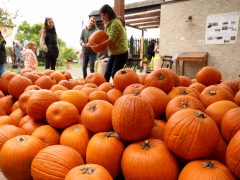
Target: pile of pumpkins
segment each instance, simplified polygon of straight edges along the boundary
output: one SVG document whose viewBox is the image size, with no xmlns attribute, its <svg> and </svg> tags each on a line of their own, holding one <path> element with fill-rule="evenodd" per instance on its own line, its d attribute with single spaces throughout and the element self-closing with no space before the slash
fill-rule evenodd
<svg viewBox="0 0 240 180">
<path fill-rule="evenodd" d="M 191 79 L 186 76 L 179 76 L 169 68 L 162 68 L 155 70 L 148 74 L 138 74 L 130 68 L 124 68 L 118 71 L 111 82 L 106 82 L 102 74 L 98 73 L 93 73 L 84 78 L 77 78 L 73 79 L 70 73 L 66 71 L 55 71 L 47 69 L 41 72 L 30 72 L 26 70 L 19 74 L 9 71 L 4 72 L 0 80 L 0 167 L 3 174 L 7 179 L 16 180 L 26 180 L 30 179 L 41 180 L 68 180 L 85 179 L 108 180 L 114 179 L 139 180 L 190 180 L 194 179 L 215 180 L 225 180 L 240 179 L 240 81 L 223 79 L 220 71 L 213 66 L 204 66 L 196 75 L 196 79 Z"/>
</svg>

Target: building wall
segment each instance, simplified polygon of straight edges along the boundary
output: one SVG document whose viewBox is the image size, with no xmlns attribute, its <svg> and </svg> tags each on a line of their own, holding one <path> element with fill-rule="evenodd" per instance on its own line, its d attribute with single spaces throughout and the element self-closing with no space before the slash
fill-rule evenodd
<svg viewBox="0 0 240 180">
<path fill-rule="evenodd" d="M 209 45 L 204 43 L 205 37 L 205 33 L 207 18 L 208 15 L 233 12 L 240 12 L 240 0 L 192 0 L 186 1 L 166 4 L 161 5 L 161 15 L 160 26 L 161 30 L 160 35 L 160 52 L 165 55 L 173 55 L 175 59 L 181 52 L 208 52 L 208 65 L 214 66 L 220 70 L 224 79 L 239 79 L 240 73 L 240 22 L 238 28 L 238 33 L 237 42 L 232 44 L 216 45 Z M 200 62 L 196 63 L 189 62 L 185 64 L 185 75 L 194 78 L 197 72 L 203 67 L 203 63 Z M 188 16 L 192 16 L 192 23 L 184 22 L 187 20 Z"/>
</svg>

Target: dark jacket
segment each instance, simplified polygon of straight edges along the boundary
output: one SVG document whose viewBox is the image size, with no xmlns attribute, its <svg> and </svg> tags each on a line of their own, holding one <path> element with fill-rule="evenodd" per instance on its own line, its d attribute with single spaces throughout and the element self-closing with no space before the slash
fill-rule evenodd
<svg viewBox="0 0 240 180">
<path fill-rule="evenodd" d="M 154 52 L 155 43 L 151 42 L 148 47 L 147 52 L 146 58 L 149 60 L 153 59 L 151 58 L 155 56 L 155 50 Z"/>
<path fill-rule="evenodd" d="M 48 53 L 47 51 L 46 55 L 51 57 L 53 58 L 57 58 L 58 56 L 59 51 L 58 46 L 57 39 L 57 35 L 54 29 L 47 29 L 47 30 L 45 38 L 45 43 L 48 49 Z"/>
<path fill-rule="evenodd" d="M 85 45 L 88 41 L 88 40 L 92 33 L 100 29 L 97 28 L 97 26 L 95 26 L 90 28 L 88 27 L 84 28 L 82 31 L 80 39 L 80 42 L 81 46 L 83 42 Z M 97 53 L 93 52 L 91 48 L 86 48 L 82 47 L 83 54 L 84 53 L 95 54 Z"/>
<path fill-rule="evenodd" d="M 6 63 L 6 49 L 5 48 L 6 42 L 3 36 L 0 34 L 0 64 L 2 64 Z"/>
</svg>

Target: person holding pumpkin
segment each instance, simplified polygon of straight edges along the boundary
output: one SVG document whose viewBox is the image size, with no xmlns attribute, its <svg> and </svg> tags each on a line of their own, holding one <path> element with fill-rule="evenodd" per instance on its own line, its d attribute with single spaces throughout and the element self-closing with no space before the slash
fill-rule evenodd
<svg viewBox="0 0 240 180">
<path fill-rule="evenodd" d="M 47 17 L 45 20 L 44 25 L 41 31 L 40 42 L 40 46 L 43 52 L 45 60 L 45 69 L 49 69 L 50 68 L 53 70 L 55 70 L 55 68 L 59 52 L 57 40 L 57 35 L 54 23 L 52 18 Z"/>
<path fill-rule="evenodd" d="M 105 28 L 104 29 L 108 36 L 108 39 L 106 40 L 102 43 L 96 46 L 101 46 L 104 44 L 108 44 L 108 45 L 110 56 L 109 60 L 108 60 L 104 76 L 107 82 L 108 81 L 109 81 L 112 76 L 113 79 L 115 74 L 118 70 L 122 69 L 127 61 L 128 57 L 128 43 L 126 30 L 121 21 L 116 15 L 113 9 L 107 4 L 106 4 L 102 6 L 100 10 L 100 14 L 104 23 Z"/>
<path fill-rule="evenodd" d="M 90 63 L 90 72 L 93 73 L 94 71 L 94 66 L 97 56 L 97 54 L 91 49 L 89 43 L 88 45 L 88 40 L 92 33 L 98 30 L 99 30 L 96 25 L 96 17 L 94 16 L 90 16 L 89 20 L 88 24 L 89 23 L 87 27 L 83 29 L 81 35 L 80 39 L 80 43 L 82 47 L 83 57 L 83 64 L 82 69 L 83 73 L 83 77 L 86 78 L 87 74 L 87 68 L 89 61 Z"/>
</svg>

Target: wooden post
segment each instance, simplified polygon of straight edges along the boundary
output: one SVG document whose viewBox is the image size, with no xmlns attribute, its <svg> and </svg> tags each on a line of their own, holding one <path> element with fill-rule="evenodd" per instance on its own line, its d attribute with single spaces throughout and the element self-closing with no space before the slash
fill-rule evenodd
<svg viewBox="0 0 240 180">
<path fill-rule="evenodd" d="M 140 46 L 140 60 L 141 58 L 140 66 L 143 67 L 143 62 L 142 64 L 143 57 L 144 53 L 143 55 L 144 51 L 144 30 L 142 29 L 141 43 Z"/>
<path fill-rule="evenodd" d="M 114 0 L 114 10 L 117 16 L 121 16 L 124 20 L 125 8 L 125 4 L 124 0 Z"/>
</svg>

